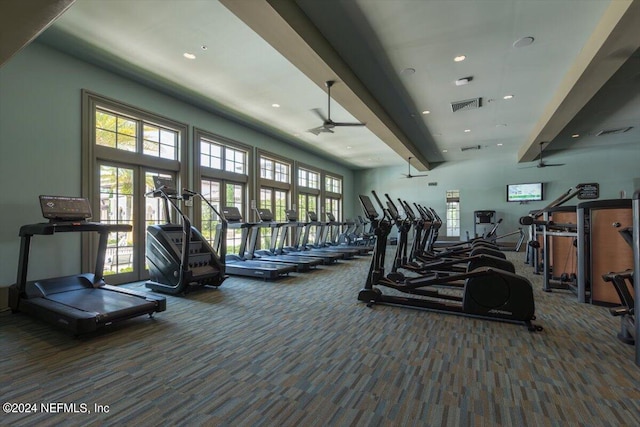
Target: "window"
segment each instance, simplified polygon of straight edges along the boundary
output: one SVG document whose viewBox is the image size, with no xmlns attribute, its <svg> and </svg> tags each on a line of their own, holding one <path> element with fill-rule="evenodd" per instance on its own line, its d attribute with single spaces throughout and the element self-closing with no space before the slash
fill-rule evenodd
<svg viewBox="0 0 640 427">
<path fill-rule="evenodd" d="M 115 113 L 100 109 L 95 109 L 95 144 L 126 151 L 136 151 L 137 126 L 135 120 L 126 117 Z"/>
<path fill-rule="evenodd" d="M 342 179 L 336 176 L 326 175 L 325 178 L 325 188 L 324 211 L 332 213 L 338 222 L 342 220 Z"/>
<path fill-rule="evenodd" d="M 224 154 L 225 152 L 225 171 L 240 174 L 247 174 L 247 167 L 246 162 L 247 152 L 228 147 L 225 147 Z"/>
<path fill-rule="evenodd" d="M 246 174 L 247 162 L 247 151 L 242 149 L 236 149 L 227 145 L 223 142 L 218 142 L 204 137 L 200 137 L 200 166 L 217 170 L 241 174 Z"/>
<path fill-rule="evenodd" d="M 194 130 L 195 149 L 194 158 L 199 160 L 195 166 L 198 177 L 195 182 L 199 184 L 201 194 L 220 212 L 226 207 L 237 207 L 247 221 L 247 213 L 246 209 L 249 180 L 248 174 L 251 148 L 237 142 L 199 129 Z M 202 234 L 212 247 L 216 248 L 217 234 L 220 222 L 217 216 L 206 203 L 203 202 L 194 207 L 194 225 L 200 228 Z M 236 254 L 240 251 L 243 238 L 243 230 L 229 228 L 226 238 L 227 250 L 229 254 Z"/>
<path fill-rule="evenodd" d="M 98 220 L 103 223 L 110 224 L 133 224 L 134 186 L 134 169 L 102 164 L 98 167 L 100 171 L 100 208 Z M 133 232 L 117 232 L 109 234 L 104 269 L 104 276 L 131 271 L 133 270 Z"/>
<path fill-rule="evenodd" d="M 201 201 L 201 233 L 206 240 L 214 247 L 214 243 L 217 229 L 220 223 L 220 220 L 205 201 Z M 203 197 L 220 212 L 221 190 L 221 182 L 215 180 L 203 178 L 201 181 L 201 189 L 200 191 Z"/>
<path fill-rule="evenodd" d="M 291 196 L 293 189 L 293 180 L 291 174 L 293 161 L 287 159 L 270 153 L 258 150 L 259 167 L 258 192 L 258 204 L 261 208 L 270 210 L 275 221 L 282 222 L 286 221 L 286 211 L 289 207 L 291 203 Z M 277 242 L 270 240 L 276 237 L 269 228 L 262 228 L 260 231 L 260 240 L 259 244 L 261 248 L 268 248 Z"/>
<path fill-rule="evenodd" d="M 95 111 L 95 144 L 101 146 L 129 152 L 140 152 L 145 155 L 173 160 L 178 160 L 178 131 L 171 129 L 107 110 L 97 107 Z"/>
<path fill-rule="evenodd" d="M 187 125 L 169 119 L 83 90 L 82 95 L 83 112 L 82 119 L 82 195 L 90 199 L 96 220 L 107 223 L 124 223 L 132 225 L 132 232 L 109 234 L 103 274 L 109 275 L 109 283 L 115 284 L 147 279 L 148 275 L 146 268 L 145 245 L 147 225 L 168 222 L 162 202 L 158 199 L 145 197 L 145 193 L 153 189 L 153 176 L 172 177 L 177 183 L 184 182 L 188 172 L 185 168 Z M 82 237 L 82 265 L 85 270 L 93 269 L 97 236 L 85 232 Z"/>
<path fill-rule="evenodd" d="M 177 159 L 178 137 L 177 132 L 164 128 L 145 123 L 143 126 L 143 154 L 168 159 Z"/>
<path fill-rule="evenodd" d="M 213 142 L 202 139 L 200 143 L 200 165 L 209 168 L 221 170 L 222 168 L 222 155 L 223 147 L 220 145 Z"/>
<path fill-rule="evenodd" d="M 447 236 L 460 236 L 460 197 L 459 190 L 451 190 L 446 192 L 446 228 Z"/>
<path fill-rule="evenodd" d="M 325 189 L 327 192 L 336 193 L 342 194 L 342 179 L 331 176 L 326 176 L 325 179 Z"/>
<path fill-rule="evenodd" d="M 286 183 L 290 182 L 290 165 L 261 155 L 260 158 L 260 178 L 263 179 L 272 180 L 277 182 Z"/>
<path fill-rule="evenodd" d="M 311 189 L 320 189 L 319 181 L 320 173 L 316 172 L 303 168 L 298 168 L 298 186 Z"/>
</svg>

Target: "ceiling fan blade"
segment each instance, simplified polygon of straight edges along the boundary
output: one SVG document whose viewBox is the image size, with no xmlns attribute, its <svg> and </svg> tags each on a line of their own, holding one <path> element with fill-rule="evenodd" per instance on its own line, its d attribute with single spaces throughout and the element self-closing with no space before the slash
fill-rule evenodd
<svg viewBox="0 0 640 427">
<path fill-rule="evenodd" d="M 315 113 L 316 115 L 321 118 L 322 121 L 325 122 L 329 121 L 330 120 L 326 117 L 325 117 L 323 113 L 322 113 L 320 108 L 315 108 L 310 111 L 316 112 Z"/>
<path fill-rule="evenodd" d="M 318 135 L 322 132 L 324 132 L 326 131 L 324 127 L 322 126 L 314 128 L 311 129 L 308 129 L 308 132 L 312 133 L 316 135 Z"/>
<path fill-rule="evenodd" d="M 540 167 L 550 167 L 559 166 L 563 166 L 566 164 L 557 164 L 545 163 L 541 163 L 537 166 Z"/>
<path fill-rule="evenodd" d="M 365 126 L 366 124 L 367 123 L 358 122 L 354 122 L 350 123 L 346 122 L 330 122 L 335 126 Z"/>
</svg>

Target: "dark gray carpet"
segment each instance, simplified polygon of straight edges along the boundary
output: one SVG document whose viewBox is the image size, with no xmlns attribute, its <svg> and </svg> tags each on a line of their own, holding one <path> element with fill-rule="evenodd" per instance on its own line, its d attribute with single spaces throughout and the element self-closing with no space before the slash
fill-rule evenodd
<svg viewBox="0 0 640 427">
<path fill-rule="evenodd" d="M 377 426 L 627 426 L 640 425 L 640 369 L 633 364 L 633 348 L 617 341 L 618 320 L 610 316 L 605 308 L 577 303 L 569 292 L 542 293 L 540 277 L 527 274 L 531 270 L 521 262 L 522 254 L 509 255 L 534 283 L 538 323 L 546 329 L 540 333 L 531 333 L 523 326 L 382 305 L 371 308 L 355 300 L 369 265 L 369 256 L 274 282 L 230 278 L 217 290 L 205 290 L 183 298 L 167 296 L 168 310 L 151 319 L 141 317 L 116 326 L 95 336 L 75 339 L 23 314 L 0 313 L 0 392 L 3 402 L 87 404 L 91 413 L 58 413 L 3 414 L 0 424 L 13 426 L 82 425 Z M 94 404 L 109 405 L 108 414 L 95 414 Z"/>
</svg>

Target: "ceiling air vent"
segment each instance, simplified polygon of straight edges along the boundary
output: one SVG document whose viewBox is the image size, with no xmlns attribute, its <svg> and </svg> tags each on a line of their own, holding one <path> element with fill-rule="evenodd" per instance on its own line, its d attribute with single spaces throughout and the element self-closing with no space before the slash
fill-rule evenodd
<svg viewBox="0 0 640 427">
<path fill-rule="evenodd" d="M 481 102 L 482 98 L 475 98 L 471 99 L 451 102 L 452 112 L 456 112 L 466 110 L 476 109 L 481 107 Z"/>
<path fill-rule="evenodd" d="M 471 150 L 479 150 L 482 148 L 481 145 L 474 145 L 472 146 L 462 147 L 459 149 L 463 152 Z"/>
<path fill-rule="evenodd" d="M 600 136 L 625 133 L 631 129 L 633 128 L 631 127 L 625 127 L 623 128 L 603 130 L 602 130 L 596 133 L 596 136 Z"/>
</svg>

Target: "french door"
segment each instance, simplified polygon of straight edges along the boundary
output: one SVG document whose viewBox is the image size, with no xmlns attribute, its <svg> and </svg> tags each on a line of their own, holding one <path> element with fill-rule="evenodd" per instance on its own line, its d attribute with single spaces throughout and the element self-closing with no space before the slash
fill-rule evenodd
<svg viewBox="0 0 640 427">
<path fill-rule="evenodd" d="M 129 224 L 133 227 L 131 232 L 123 233 L 110 233 L 104 267 L 104 274 L 108 283 L 117 284 L 145 280 L 149 277 L 145 259 L 146 230 L 149 225 L 169 222 L 166 217 L 164 206 L 164 202 L 161 198 L 145 197 L 145 194 L 151 192 L 154 188 L 154 178 L 158 177 L 175 179 L 175 173 L 146 168 L 139 166 L 106 162 L 98 162 L 99 184 L 98 196 L 99 214 L 94 220 L 110 224 Z M 176 213 L 170 211 L 171 218 L 175 221 Z"/>
</svg>

